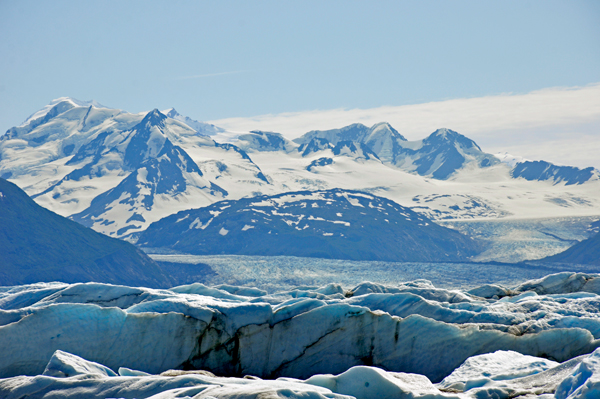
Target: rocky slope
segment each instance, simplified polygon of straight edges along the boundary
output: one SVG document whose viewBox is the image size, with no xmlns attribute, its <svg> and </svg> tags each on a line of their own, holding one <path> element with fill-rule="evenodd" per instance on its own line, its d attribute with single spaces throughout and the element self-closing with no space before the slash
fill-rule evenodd
<svg viewBox="0 0 600 399">
<path fill-rule="evenodd" d="M 164 247 L 191 254 L 283 255 L 343 259 L 405 261 L 458 261 L 466 259 L 480 251 L 478 243 L 456 231 L 439 226 L 427 218 L 384 198 L 356 191 L 333 189 L 335 190 L 293 192 L 271 196 L 262 196 L 234 201 L 222 201 L 205 208 L 180 212 L 154 223 L 140 235 L 137 244 L 143 247 Z"/>
</svg>

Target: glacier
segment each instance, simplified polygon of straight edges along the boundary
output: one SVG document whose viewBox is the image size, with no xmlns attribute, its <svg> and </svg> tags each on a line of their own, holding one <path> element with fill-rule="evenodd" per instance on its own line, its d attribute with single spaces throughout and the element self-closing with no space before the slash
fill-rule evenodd
<svg viewBox="0 0 600 399">
<path fill-rule="evenodd" d="M 600 385 L 600 274 L 563 272 L 505 287 L 489 285 L 468 289 L 437 288 L 427 280 L 408 281 L 390 286 L 368 282 L 349 287 L 338 284 L 268 291 L 247 286 L 189 284 L 165 290 L 94 283 L 44 283 L 0 288 L 0 397 L 60 397 L 335 398 L 505 398 L 521 396 L 548 398 L 598 398 Z"/>
</svg>

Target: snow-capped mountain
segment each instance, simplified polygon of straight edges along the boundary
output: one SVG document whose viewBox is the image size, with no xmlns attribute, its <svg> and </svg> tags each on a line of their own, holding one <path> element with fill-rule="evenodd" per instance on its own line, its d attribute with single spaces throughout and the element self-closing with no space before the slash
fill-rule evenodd
<svg viewBox="0 0 600 399">
<path fill-rule="evenodd" d="M 217 185 L 205 179 L 198 166 L 182 148 L 173 145 L 164 132 L 166 116 L 155 110 L 146 115 L 142 121 L 134 127 L 125 139 L 127 143 L 122 154 L 121 170 L 133 170 L 130 174 L 115 187 L 95 197 L 88 208 L 72 216 L 74 220 L 91 227 L 97 224 L 115 224 L 116 234 L 120 236 L 129 230 L 139 229 L 146 220 L 144 214 L 151 213 L 155 207 L 164 207 L 165 203 L 184 197 L 193 197 L 197 202 L 201 197 L 206 204 L 210 203 L 212 198 L 224 198 L 228 193 Z M 81 169 L 72 172 L 63 179 L 71 180 L 75 172 L 79 178 L 85 175 L 79 171 L 97 169 L 99 161 L 103 159 L 102 152 L 115 152 L 115 147 L 107 149 L 105 140 L 102 146 L 95 147 L 99 150 L 93 155 L 92 160 Z M 119 217 L 125 218 L 125 226 Z"/>
<path fill-rule="evenodd" d="M 145 228 L 150 223 L 175 211 L 210 204 L 225 197 L 228 191 L 213 181 L 230 170 L 244 169 L 240 175 L 248 180 L 268 184 L 260 170 L 244 152 L 229 144 L 221 145 L 191 129 L 187 125 L 167 117 L 156 110 L 140 115 L 89 105 L 83 106 L 69 99 L 59 99 L 53 106 L 20 127 L 11 129 L 0 141 L 2 174 L 21 185 L 40 204 L 104 233 L 118 236 Z M 218 174 L 210 169 L 208 180 L 201 169 L 199 165 L 177 144 L 184 144 L 196 155 L 204 149 L 215 152 L 209 157 L 218 163 L 225 155 L 231 165 L 220 169 Z"/>
<path fill-rule="evenodd" d="M 153 222 L 179 211 L 206 206 L 221 200 L 306 190 L 312 191 L 339 188 L 363 191 L 390 199 L 434 219 L 463 219 L 508 217 L 519 218 L 596 215 L 600 213 L 600 181 L 596 169 L 581 170 L 548 164 L 540 171 L 523 161 L 511 166 L 484 152 L 471 140 L 451 130 L 440 129 L 422 140 L 408 141 L 387 123 L 380 123 L 371 127 L 355 124 L 339 129 L 311 132 L 293 141 L 279 133 L 256 131 L 240 135 L 235 142 L 219 143 L 213 139 L 231 133 L 192 122 L 172 109 L 165 114 L 158 111 L 135 114 L 108 108 L 94 102 L 83 102 L 61 97 L 0 137 L 0 175 L 21 187 L 41 205 L 64 216 L 70 216 L 98 231 L 115 236 L 121 236 L 142 231 Z"/>
<path fill-rule="evenodd" d="M 289 152 L 296 148 L 296 144 L 285 138 L 282 134 L 273 132 L 257 131 L 252 131 L 250 132 L 239 136 L 236 145 L 243 149 L 248 149 L 256 151 L 282 151 Z"/>
<path fill-rule="evenodd" d="M 168 117 L 179 121 L 185 124 L 201 135 L 213 136 L 224 132 L 225 130 L 216 126 L 212 124 L 207 123 L 194 120 L 186 116 L 180 114 L 173 108 L 171 108 L 161 112 Z"/>
<path fill-rule="evenodd" d="M 197 204 L 209 205 L 216 199 L 221 199 L 228 193 L 217 185 L 205 179 L 197 165 L 181 147 L 172 144 L 168 136 L 173 134 L 167 122 L 168 118 L 155 109 L 149 113 L 137 124 L 125 131 L 103 130 L 94 134 L 87 143 L 80 146 L 72 157 L 64 163 L 73 169 L 58 181 L 33 197 L 43 203 L 55 201 L 67 205 L 73 202 L 79 202 L 79 198 L 92 191 L 93 196 L 83 209 L 70 215 L 76 220 L 89 227 L 100 225 L 104 226 L 101 231 L 119 236 L 130 230 L 138 230 L 157 217 L 161 208 L 169 210 L 178 207 L 178 202 L 192 197 Z"/>
<path fill-rule="evenodd" d="M 374 149 L 375 152 L 379 153 L 383 152 L 382 148 L 389 150 L 393 148 L 393 144 L 405 141 L 407 140 L 386 122 L 382 122 L 374 125 L 370 128 L 359 123 L 353 124 L 342 128 L 323 131 L 311 131 L 293 141 L 299 144 L 303 144 L 315 138 L 320 138 L 325 139 L 334 145 L 341 141 L 350 141 L 363 143 Z"/>
<path fill-rule="evenodd" d="M 406 171 L 442 180 L 447 179 L 456 172 L 467 165 L 473 163 L 483 168 L 500 163 L 494 156 L 484 153 L 475 142 L 458 133 L 448 129 L 439 129 L 424 140 L 414 141 L 408 141 L 387 123 L 379 123 L 369 128 L 361 124 L 355 124 L 339 129 L 324 131 L 314 131 L 307 133 L 294 141 L 304 147 L 309 148 L 330 144 L 335 146 L 340 142 L 351 142 L 364 145 L 383 162 L 396 166 Z M 315 139 L 319 140 L 317 145 Z"/>
</svg>

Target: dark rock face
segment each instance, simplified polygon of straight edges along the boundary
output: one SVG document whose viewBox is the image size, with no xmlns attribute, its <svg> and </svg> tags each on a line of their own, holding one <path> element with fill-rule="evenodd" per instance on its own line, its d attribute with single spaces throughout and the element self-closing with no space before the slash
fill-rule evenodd
<svg viewBox="0 0 600 399">
<path fill-rule="evenodd" d="M 167 287 L 171 285 L 171 281 L 157 264 L 131 244 L 117 239 L 110 238 L 60 216 L 39 206 L 14 184 L 0 179 L 0 285 L 13 285 L 47 281 L 80 282 L 93 281 L 117 284 L 143 285 L 153 287 Z"/>
<path fill-rule="evenodd" d="M 305 157 L 313 153 L 318 152 L 324 150 L 333 148 L 332 144 L 328 140 L 324 138 L 319 138 L 317 137 L 312 139 L 307 143 L 301 144 L 299 148 L 298 147 L 298 152 L 302 153 L 302 156 Z"/>
<path fill-rule="evenodd" d="M 326 157 L 322 157 L 311 162 L 306 168 L 306 170 L 311 171 L 315 168 L 321 166 L 325 166 L 333 164 L 333 159 L 331 158 Z"/>
<path fill-rule="evenodd" d="M 574 245 L 566 250 L 560 253 L 540 260 L 540 262 L 555 262 L 560 263 L 583 264 L 596 265 L 600 266 L 600 233 L 596 233 L 595 235 Z"/>
<path fill-rule="evenodd" d="M 456 231 L 439 226 L 427 218 L 384 198 L 356 191 L 335 189 L 323 191 L 305 191 L 219 202 L 207 207 L 178 213 L 154 223 L 139 236 L 138 245 L 150 247 L 166 247 L 187 253 L 200 254 L 289 255 L 294 256 L 363 260 L 416 261 L 457 261 L 464 260 L 480 251 L 478 243 Z"/>
<path fill-rule="evenodd" d="M 530 181 L 537 180 L 549 180 L 558 183 L 565 182 L 566 185 L 582 184 L 589 180 L 593 176 L 594 168 L 590 167 L 584 169 L 580 169 L 576 167 L 566 166 L 558 166 L 545 161 L 527 161 L 516 164 L 511 173 L 512 177 L 516 178 L 520 177 Z"/>
<path fill-rule="evenodd" d="M 332 150 L 334 155 L 341 155 L 345 153 L 350 153 L 353 155 L 366 159 L 379 159 L 377 155 L 367 146 L 361 143 L 356 144 L 351 141 L 339 141 L 336 145 Z"/>
</svg>

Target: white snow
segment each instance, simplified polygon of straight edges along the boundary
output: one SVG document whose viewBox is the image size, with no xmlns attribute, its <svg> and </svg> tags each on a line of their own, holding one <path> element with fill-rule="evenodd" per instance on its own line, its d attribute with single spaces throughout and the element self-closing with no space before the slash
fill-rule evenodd
<svg viewBox="0 0 600 399">
<path fill-rule="evenodd" d="M 513 167 L 518 163 L 529 161 L 531 161 L 532 160 L 519 156 L 515 156 L 510 154 L 506 152 L 502 153 L 498 153 L 492 154 L 502 162 L 507 164 L 511 167 Z"/>
<path fill-rule="evenodd" d="M 214 218 L 209 219 L 204 225 L 202 222 L 199 218 L 196 218 L 190 225 L 188 229 L 192 229 L 193 228 L 197 229 L 201 229 L 203 230 L 207 228 L 213 220 Z"/>
</svg>

